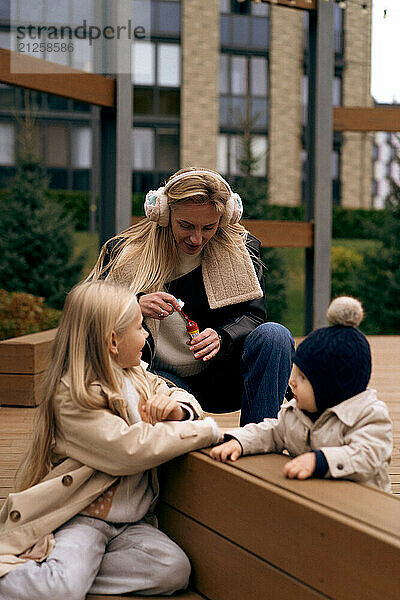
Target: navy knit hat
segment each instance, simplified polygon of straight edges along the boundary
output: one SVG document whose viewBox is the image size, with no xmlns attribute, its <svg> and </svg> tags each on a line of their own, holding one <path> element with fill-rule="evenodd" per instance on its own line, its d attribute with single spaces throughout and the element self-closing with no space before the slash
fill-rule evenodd
<svg viewBox="0 0 400 600">
<path fill-rule="evenodd" d="M 306 376 L 312 385 L 317 407 L 320 412 L 360 393 L 366 389 L 371 375 L 371 356 L 369 343 L 364 335 L 357 328 L 364 316 L 362 305 L 358 300 L 350 297 L 342 296 L 334 300 L 330 305 L 327 312 L 327 317 L 332 326 L 313 331 L 298 347 L 294 356 L 294 362 Z"/>
</svg>

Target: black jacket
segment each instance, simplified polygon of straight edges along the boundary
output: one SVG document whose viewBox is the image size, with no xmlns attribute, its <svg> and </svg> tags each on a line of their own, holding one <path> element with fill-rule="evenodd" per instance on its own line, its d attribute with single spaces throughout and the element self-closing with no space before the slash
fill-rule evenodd
<svg viewBox="0 0 400 600">
<path fill-rule="evenodd" d="M 234 410 L 240 407 L 241 385 L 241 380 L 239 372 L 240 356 L 244 341 L 247 335 L 259 325 L 266 321 L 266 312 L 263 270 L 260 258 L 260 242 L 249 233 L 245 244 L 249 250 L 263 293 L 262 297 L 254 300 L 230 305 L 222 308 L 210 309 L 203 281 L 201 265 L 186 275 L 170 282 L 166 287 L 167 292 L 184 301 L 184 311 L 190 318 L 198 323 L 200 331 L 208 327 L 215 329 L 221 337 L 222 341 L 220 350 L 203 374 L 208 374 L 220 390 L 227 390 L 226 385 L 231 388 L 230 399 L 218 406 L 218 411 Z M 142 357 L 151 367 L 154 355 L 154 341 L 150 333 L 144 348 Z M 212 406 L 208 406 L 203 393 L 199 391 L 198 398 L 205 409 L 212 410 Z M 111 251 L 117 242 L 107 247 L 108 251 L 105 258 L 104 265 L 108 262 Z M 215 377 L 222 383 L 218 386 Z M 108 274 L 107 270 L 104 277 Z"/>
</svg>

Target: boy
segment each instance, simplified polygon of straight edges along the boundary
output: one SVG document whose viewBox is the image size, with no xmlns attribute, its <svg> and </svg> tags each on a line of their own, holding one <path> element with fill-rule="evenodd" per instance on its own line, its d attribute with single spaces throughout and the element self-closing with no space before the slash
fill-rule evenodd
<svg viewBox="0 0 400 600">
<path fill-rule="evenodd" d="M 358 300 L 348 297 L 340 297 L 332 302 L 327 312 L 328 320 L 332 326 L 314 331 L 299 345 L 294 357 L 294 366 L 290 384 L 294 396 L 291 401 L 283 405 L 276 419 L 265 419 L 260 423 L 231 430 L 224 436 L 230 440 L 210 451 L 214 459 L 224 462 L 229 458 L 234 461 L 243 454 L 254 454 L 266 452 L 282 452 L 285 448 L 294 459 L 285 464 L 284 475 L 290 478 L 305 479 L 311 477 L 343 478 L 363 482 L 390 492 L 391 488 L 387 467 L 390 460 L 392 448 L 391 422 L 386 405 L 377 399 L 375 390 L 367 388 L 371 373 L 371 357 L 369 344 L 366 338 L 357 328 L 364 316 L 363 309 Z"/>
</svg>

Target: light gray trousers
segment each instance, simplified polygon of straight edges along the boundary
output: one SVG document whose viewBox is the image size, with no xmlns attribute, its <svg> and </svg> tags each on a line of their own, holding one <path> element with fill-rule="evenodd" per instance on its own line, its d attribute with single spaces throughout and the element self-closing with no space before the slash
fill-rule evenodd
<svg viewBox="0 0 400 600">
<path fill-rule="evenodd" d="M 94 518 L 83 516 L 76 516 L 55 532 L 56 545 L 47 560 L 42 563 L 31 561 L 21 565 L 0 579 L 0 600 L 84 600 L 87 593 L 106 594 L 120 594 L 130 592 L 146 595 L 168 595 L 187 586 L 190 572 L 190 563 L 184 552 L 163 533 L 156 528 L 142 521 L 132 525 L 117 525 Z"/>
</svg>

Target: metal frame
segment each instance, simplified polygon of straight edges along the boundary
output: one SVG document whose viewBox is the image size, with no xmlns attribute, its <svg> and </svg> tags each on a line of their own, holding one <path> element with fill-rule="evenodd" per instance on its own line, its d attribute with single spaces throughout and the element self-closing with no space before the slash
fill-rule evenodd
<svg viewBox="0 0 400 600">
<path fill-rule="evenodd" d="M 333 2 L 318 0 L 318 10 L 310 13 L 309 23 L 310 41 L 310 64 L 308 120 L 309 124 L 307 144 L 308 156 L 308 172 L 306 190 L 306 220 L 314 222 L 314 247 L 306 249 L 305 266 L 306 284 L 305 329 L 307 334 L 311 329 L 326 325 L 325 312 L 329 304 L 331 283 L 330 274 L 331 225 L 332 215 L 331 156 L 333 147 L 332 84 L 334 68 L 333 23 Z"/>
</svg>

